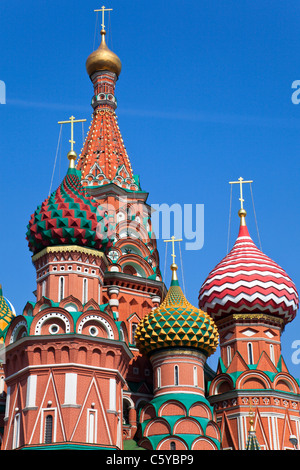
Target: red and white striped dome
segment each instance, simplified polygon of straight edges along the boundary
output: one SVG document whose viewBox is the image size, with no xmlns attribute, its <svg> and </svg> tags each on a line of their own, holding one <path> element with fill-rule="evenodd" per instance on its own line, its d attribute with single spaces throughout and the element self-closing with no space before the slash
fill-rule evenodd
<svg viewBox="0 0 300 470">
<path fill-rule="evenodd" d="M 199 307 L 208 313 L 216 320 L 224 317 L 232 313 L 267 313 L 282 318 L 286 324 L 294 319 L 299 303 L 299 298 L 295 285 L 284 270 L 256 247 L 250 236 L 246 226 L 244 214 L 241 214 L 241 224 L 238 237 L 232 249 L 228 254 L 211 272 L 201 287 L 199 295 Z"/>
</svg>

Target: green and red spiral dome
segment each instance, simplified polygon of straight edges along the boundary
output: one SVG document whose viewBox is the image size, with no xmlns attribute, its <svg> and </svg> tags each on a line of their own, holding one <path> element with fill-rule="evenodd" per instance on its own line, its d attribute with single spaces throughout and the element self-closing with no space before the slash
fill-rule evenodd
<svg viewBox="0 0 300 470">
<path fill-rule="evenodd" d="M 82 187 L 80 179 L 81 172 L 73 168 L 69 168 L 65 177 L 58 189 L 51 194 L 36 210 L 31 216 L 27 229 L 26 237 L 30 251 L 34 254 L 49 246 L 74 245 L 82 246 L 103 251 L 110 245 L 110 234 L 108 221 L 103 210 L 92 197 L 87 194 L 86 190 Z"/>
</svg>

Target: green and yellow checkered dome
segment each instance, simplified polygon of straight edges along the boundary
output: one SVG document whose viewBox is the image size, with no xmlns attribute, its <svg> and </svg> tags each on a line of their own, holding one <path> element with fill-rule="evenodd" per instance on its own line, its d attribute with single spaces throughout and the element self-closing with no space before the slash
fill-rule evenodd
<svg viewBox="0 0 300 470">
<path fill-rule="evenodd" d="M 4 341 L 5 333 L 8 328 L 10 323 L 13 319 L 15 315 L 11 309 L 6 299 L 4 298 L 2 290 L 2 286 L 0 284 L 0 343 L 1 345 Z"/>
<path fill-rule="evenodd" d="M 136 344 L 142 354 L 150 355 L 154 352 L 163 348 L 178 347 L 182 347 L 195 348 L 202 351 L 207 357 L 214 353 L 218 345 L 219 339 L 219 334 L 216 325 L 211 317 L 205 312 L 191 305 L 185 297 L 179 285 L 176 273 L 177 266 L 174 262 L 171 267 L 173 273 L 171 285 L 165 299 L 159 307 L 154 309 L 145 316 L 140 322 L 136 330 L 135 337 Z"/>
</svg>

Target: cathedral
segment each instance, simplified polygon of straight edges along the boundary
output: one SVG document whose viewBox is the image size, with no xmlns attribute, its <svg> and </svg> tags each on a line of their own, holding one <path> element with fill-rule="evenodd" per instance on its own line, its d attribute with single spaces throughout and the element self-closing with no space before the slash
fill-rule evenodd
<svg viewBox="0 0 300 470">
<path fill-rule="evenodd" d="M 300 437 L 300 385 L 288 371 L 281 349 L 281 336 L 286 324 L 295 318 L 299 302 L 296 288 L 286 271 L 255 245 L 247 228 L 247 213 L 243 206 L 242 185 L 247 182 L 240 178 L 241 207 L 234 221 L 237 237 L 232 248 L 199 285 L 198 306 L 193 306 L 185 296 L 178 280 L 175 237 L 171 238 L 172 245 L 171 282 L 166 287 L 161 271 L 156 239 L 151 220 L 151 207 L 147 202 L 148 195 L 132 168 L 117 120 L 115 90 L 122 68 L 121 60 L 106 44 L 106 32 L 103 20 L 100 46 L 86 59 L 86 70 L 93 86 L 92 119 L 80 156 L 73 149 L 73 126 L 77 121 L 73 115 L 66 121 L 71 128 L 71 148 L 65 159 L 66 172 L 58 188 L 35 208 L 29 208 L 28 226 L 24 233 L 36 273 L 35 302 L 28 301 L 22 312 L 14 312 L 13 300 L 5 298 L 5 278 L 0 291 L 0 450 L 26 449 L 37 450 L 146 450 L 159 451 L 232 450 L 297 450 Z M 207 359 L 219 349 L 220 355 L 216 371 L 207 365 Z"/>
</svg>

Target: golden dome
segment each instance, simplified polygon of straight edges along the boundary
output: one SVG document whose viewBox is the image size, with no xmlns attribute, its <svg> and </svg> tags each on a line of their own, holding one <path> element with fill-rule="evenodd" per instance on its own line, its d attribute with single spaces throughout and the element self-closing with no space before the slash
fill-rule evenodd
<svg viewBox="0 0 300 470">
<path fill-rule="evenodd" d="M 102 28 L 101 33 L 102 38 L 100 45 L 97 50 L 91 53 L 88 58 L 86 62 L 86 68 L 89 76 L 98 71 L 102 71 L 106 70 L 114 73 L 118 76 L 120 75 L 122 66 L 119 57 L 108 48 L 105 41 L 105 37 L 106 31 Z"/>
</svg>

